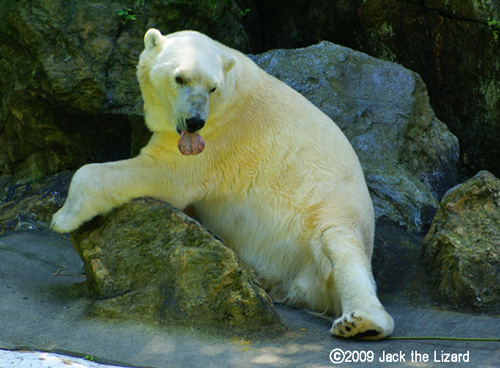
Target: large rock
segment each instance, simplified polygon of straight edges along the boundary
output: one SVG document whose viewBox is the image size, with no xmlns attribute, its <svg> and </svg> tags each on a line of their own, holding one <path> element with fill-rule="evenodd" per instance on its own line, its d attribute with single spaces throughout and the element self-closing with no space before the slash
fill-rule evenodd
<svg viewBox="0 0 500 368">
<path fill-rule="evenodd" d="M 193 327 L 217 327 L 222 330 L 246 332 L 280 332 L 284 330 L 284 326 L 274 309 L 271 300 L 261 288 L 251 270 L 234 253 L 195 221 L 166 203 L 149 199 L 139 199 L 123 206 L 102 217 L 98 217 L 71 234 L 74 246 L 83 260 L 89 284 L 98 298 L 94 303 L 93 312 L 99 316 L 126 318 L 149 322 L 183 325 Z"/>
<path fill-rule="evenodd" d="M 500 181 L 487 171 L 482 171 L 474 177 L 449 191 L 442 200 L 440 209 L 433 222 L 430 230 L 425 239 L 424 246 L 424 257 L 432 278 L 434 290 L 437 296 L 453 304 L 497 311 L 500 306 Z"/>
<path fill-rule="evenodd" d="M 411 0 L 373 0 L 360 3 L 355 20 L 356 35 L 348 45 L 377 57 L 385 58 L 408 67 L 420 74 L 429 88 L 432 105 L 437 115 L 459 139 L 461 150 L 461 162 L 467 173 L 472 174 L 482 169 L 486 169 L 500 176 L 500 147 L 498 143 L 500 139 L 500 41 L 498 37 L 500 30 L 500 0 L 427 0 L 418 2 Z"/>
<path fill-rule="evenodd" d="M 239 21 L 242 15 L 233 1 L 179 0 L 135 1 L 129 8 L 121 1 L 89 1 L 67 0 L 44 1 L 23 0 L 2 2 L 0 17 L 0 173 L 19 177 L 33 178 L 67 169 L 75 169 L 87 162 L 106 161 L 130 156 L 131 120 L 142 114 L 140 93 L 135 74 L 138 57 L 143 48 L 143 35 L 147 29 L 154 26 L 167 33 L 187 28 L 199 30 L 233 47 L 245 50 L 247 37 Z"/>
<path fill-rule="evenodd" d="M 412 230 L 419 230 L 430 223 L 438 207 L 437 199 L 444 191 L 455 183 L 458 154 L 458 141 L 435 116 L 430 104 L 425 85 L 418 75 L 396 64 L 380 60 L 359 52 L 327 42 L 322 42 L 316 45 L 301 49 L 287 50 L 274 50 L 253 57 L 257 64 L 301 93 L 334 120 L 348 137 L 360 158 L 374 203 L 377 218 L 386 217 Z"/>
<path fill-rule="evenodd" d="M 500 141 L 500 63 L 500 0 L 427 0 L 423 1 L 407 0 L 328 0 L 293 1 L 279 0 L 268 1 L 252 0 L 237 0 L 252 11 L 242 19 L 250 39 L 250 46 L 257 52 L 280 48 L 295 48 L 313 44 L 321 40 L 326 40 L 358 50 L 379 58 L 396 62 L 418 73 L 423 79 L 428 87 L 432 105 L 437 115 L 460 140 L 462 168 L 471 175 L 482 169 L 488 169 L 499 177 Z"/>
</svg>

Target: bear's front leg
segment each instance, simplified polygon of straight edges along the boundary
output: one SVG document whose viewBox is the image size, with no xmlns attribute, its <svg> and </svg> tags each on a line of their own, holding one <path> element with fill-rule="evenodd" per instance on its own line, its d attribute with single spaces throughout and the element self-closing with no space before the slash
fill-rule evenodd
<svg viewBox="0 0 500 368">
<path fill-rule="evenodd" d="M 130 200 L 129 196 L 120 195 L 114 188 L 113 182 L 120 179 L 113 180 L 109 177 L 110 172 L 106 170 L 106 164 L 90 164 L 84 166 L 77 171 L 73 177 L 70 186 L 67 198 L 62 208 L 57 212 L 53 216 L 51 227 L 56 231 L 61 232 L 70 232 L 76 229 L 85 222 L 97 215 L 106 213 L 114 207 L 126 202 Z"/>
<path fill-rule="evenodd" d="M 85 165 L 76 172 L 71 182 L 65 205 L 53 216 L 51 228 L 59 232 L 71 232 L 96 215 L 103 214 L 135 198 L 148 196 L 169 201 L 175 199 L 179 202 L 181 196 L 174 197 L 173 193 L 178 192 L 172 185 L 170 180 L 171 174 L 167 165 L 162 165 L 147 155 L 141 155 L 132 159 L 107 163 Z"/>
</svg>

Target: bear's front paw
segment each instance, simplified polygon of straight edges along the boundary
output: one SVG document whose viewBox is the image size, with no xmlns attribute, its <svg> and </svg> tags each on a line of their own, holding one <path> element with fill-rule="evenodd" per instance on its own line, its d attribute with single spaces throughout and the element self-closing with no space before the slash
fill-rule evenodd
<svg viewBox="0 0 500 368">
<path fill-rule="evenodd" d="M 53 215 L 51 227 L 55 232 L 68 233 L 75 230 L 85 222 L 91 219 L 99 213 L 94 207 L 91 202 L 85 200 L 84 198 L 76 196 L 70 193 L 63 207 Z"/>
<path fill-rule="evenodd" d="M 68 233 L 77 229 L 84 221 L 79 220 L 76 216 L 72 216 L 67 213 L 68 211 L 63 207 L 57 212 L 52 217 L 51 227 L 54 231 L 62 233 Z"/>
<path fill-rule="evenodd" d="M 90 165 L 85 165 L 76 172 L 72 179 L 66 200 L 62 208 L 53 215 L 51 226 L 52 229 L 58 232 L 67 233 L 75 230 L 85 222 L 91 219 L 98 214 L 104 212 L 110 207 L 106 198 L 112 197 L 109 195 L 102 195 L 102 189 L 100 185 L 104 174 L 98 169 L 102 166 L 98 164 L 92 164 Z"/>
<path fill-rule="evenodd" d="M 392 318 L 384 310 L 373 312 L 365 310 L 356 310 L 352 312 L 346 313 L 336 320 L 334 321 L 331 331 L 330 329 L 331 334 L 337 336 L 345 338 L 354 338 L 374 340 L 378 340 L 391 334 L 394 326 Z"/>
</svg>

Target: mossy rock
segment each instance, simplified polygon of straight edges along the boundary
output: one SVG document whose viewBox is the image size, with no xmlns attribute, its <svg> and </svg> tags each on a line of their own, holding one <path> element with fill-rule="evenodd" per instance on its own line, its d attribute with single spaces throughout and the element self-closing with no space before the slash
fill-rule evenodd
<svg viewBox="0 0 500 368">
<path fill-rule="evenodd" d="M 250 268 L 238 258 L 236 254 L 197 222 L 166 203 L 151 199 L 137 199 L 115 210 L 103 217 L 97 217 L 71 234 L 73 244 L 83 260 L 89 283 L 97 298 L 92 311 L 99 316 L 131 319 L 146 322 L 193 327 L 220 327 L 220 331 L 258 332 L 262 331 L 276 333 L 284 330 L 284 325 L 274 308 L 271 300 L 262 288 Z"/>
<path fill-rule="evenodd" d="M 424 241 L 424 256 L 426 264 L 431 274 L 434 292 L 440 298 L 455 305 L 497 311 L 500 306 L 500 181 L 487 171 L 482 171 L 474 177 L 449 191 L 442 200 L 440 208 Z"/>
</svg>

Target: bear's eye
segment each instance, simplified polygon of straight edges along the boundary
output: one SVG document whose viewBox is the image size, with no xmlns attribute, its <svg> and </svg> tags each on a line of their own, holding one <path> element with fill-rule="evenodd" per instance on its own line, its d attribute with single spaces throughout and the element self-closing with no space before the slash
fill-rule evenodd
<svg viewBox="0 0 500 368">
<path fill-rule="evenodd" d="M 180 76 L 176 76 L 175 78 L 175 82 L 179 85 L 183 85 L 187 83 L 186 82 L 184 78 Z"/>
<path fill-rule="evenodd" d="M 209 94 L 210 93 L 216 92 L 214 91 L 218 88 L 217 87 L 213 87 L 213 88 L 209 90 Z"/>
</svg>

